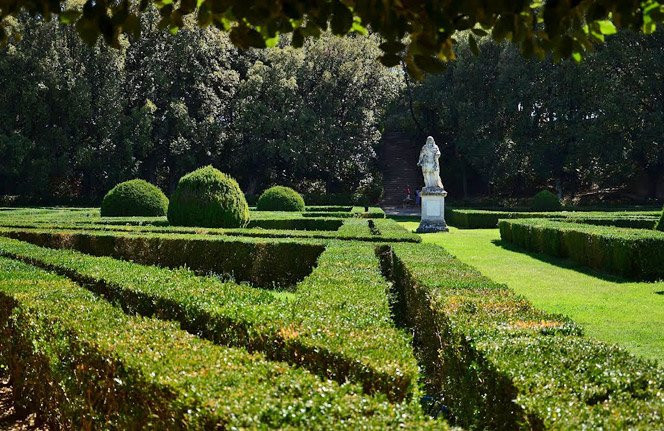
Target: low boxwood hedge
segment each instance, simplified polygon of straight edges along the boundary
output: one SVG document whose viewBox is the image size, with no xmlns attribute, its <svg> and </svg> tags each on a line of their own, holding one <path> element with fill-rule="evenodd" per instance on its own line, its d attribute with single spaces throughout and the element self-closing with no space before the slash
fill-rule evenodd
<svg viewBox="0 0 664 431">
<path fill-rule="evenodd" d="M 68 276 L 119 304 L 128 312 L 178 321 L 183 329 L 223 345 L 237 346 L 264 353 L 270 358 L 296 364 L 321 375 L 342 382 L 349 380 L 361 384 L 367 393 L 382 392 L 395 402 L 412 398 L 417 390 L 418 368 L 406 335 L 391 324 L 385 293 L 389 288 L 387 281 L 382 278 L 372 244 L 332 242 L 319 259 L 315 270 L 297 286 L 294 297 L 277 295 L 267 291 L 229 282 L 223 283 L 215 277 L 198 277 L 188 270 L 171 270 L 146 266 L 105 257 L 96 257 L 69 250 L 54 250 L 7 238 L 0 238 L 0 253 Z"/>
<path fill-rule="evenodd" d="M 649 216 L 614 217 L 609 216 L 605 217 L 597 216 L 593 217 L 581 216 L 571 217 L 566 220 L 576 223 L 588 224 L 600 226 L 611 226 L 624 228 L 643 229 L 652 229 L 656 221 L 653 217 Z"/>
<path fill-rule="evenodd" d="M 593 341 L 582 336 L 581 330 L 566 318 L 537 310 L 525 299 L 515 294 L 505 286 L 490 281 L 437 246 L 430 244 L 395 244 L 391 247 L 379 248 L 385 274 L 396 284 L 396 315 L 414 332 L 414 344 L 425 367 L 424 383 L 428 393 L 433 394 L 437 410 L 447 410 L 456 423 L 471 429 L 553 429 L 560 430 L 593 429 L 655 429 L 660 427 L 664 411 L 664 371 L 655 363 L 640 359 L 616 347 Z"/>
<path fill-rule="evenodd" d="M 448 224 L 461 229 L 483 229 L 496 228 L 500 219 L 508 219 L 535 218 L 569 220 L 592 224 L 621 227 L 640 228 L 651 228 L 655 220 L 653 211 L 615 212 L 592 212 L 570 211 L 544 212 L 510 211 L 479 210 L 469 209 L 447 209 L 445 216 Z"/>
<path fill-rule="evenodd" d="M 40 418 L 54 429 L 279 429 L 447 429 L 445 423 L 424 420 L 415 403 L 392 404 L 382 395 L 368 397 L 354 384 L 339 385 L 329 380 L 322 380 L 302 369 L 267 360 L 262 355 L 212 344 L 180 330 L 177 324 L 128 315 L 68 280 L 16 261 L 0 258 L 0 355 L 8 365 L 17 405 L 24 411 L 37 412 Z"/>
<path fill-rule="evenodd" d="M 99 256 L 109 256 L 139 263 L 173 268 L 186 267 L 200 274 L 216 274 L 239 281 L 249 282 L 256 286 L 268 288 L 286 288 L 294 285 L 310 273 L 324 247 L 321 243 L 303 241 L 297 242 L 290 240 L 273 240 L 265 241 L 218 236 L 167 235 L 114 232 L 58 231 L 50 230 L 33 230 L 26 229 L 0 232 L 4 236 L 51 248 L 70 248 L 89 254 Z"/>
<path fill-rule="evenodd" d="M 342 220 L 331 219 L 325 223 L 331 227 L 337 226 L 341 222 L 341 227 L 334 231 L 269 229 L 258 228 L 226 229 L 161 226 L 161 222 L 154 225 L 150 222 L 145 222 L 138 220 L 122 225 L 104 223 L 78 222 L 71 223 L 61 222 L 44 222 L 0 221 L 0 230 L 13 230 L 36 229 L 41 231 L 52 230 L 59 231 L 63 230 L 83 232 L 104 232 L 110 234 L 114 232 L 131 232 L 139 234 L 196 234 L 199 239 L 204 235 L 232 237 L 261 238 L 278 238 L 317 239 L 324 240 L 335 239 L 365 241 L 392 241 L 421 242 L 420 237 L 408 231 L 391 219 L 372 219 L 368 220 L 351 218 Z M 299 218 L 292 221 L 274 222 L 287 225 L 292 223 L 306 225 Z M 375 228 L 372 232 L 367 221 L 371 221 Z M 314 222 L 318 219 L 304 219 Z M 264 221 L 258 220 L 259 224 Z"/>
<path fill-rule="evenodd" d="M 256 205 L 257 210 L 262 211 L 290 211 L 301 212 L 305 211 L 305 202 L 301 195 L 296 191 L 291 188 L 283 186 L 274 186 L 264 191 L 259 198 Z"/>
<path fill-rule="evenodd" d="M 448 209 L 445 216 L 446 222 L 450 225 L 462 229 L 483 229 L 496 228 L 498 224 L 499 219 L 528 218 L 538 217 L 547 218 L 552 218 L 561 217 L 560 213 L 515 212 L 503 211 L 477 210 L 459 209 Z"/>
<path fill-rule="evenodd" d="M 349 212 L 351 211 L 353 207 L 351 206 L 306 206 L 306 211 L 315 212 Z"/>
<path fill-rule="evenodd" d="M 567 257 L 578 263 L 596 269 L 628 278 L 643 280 L 654 280 L 664 278 L 664 233 L 652 230 L 609 227 L 559 221 L 535 219 L 526 220 L 501 220 L 499 224 L 501 239 L 531 250 L 559 257 Z"/>
<path fill-rule="evenodd" d="M 251 220 L 247 226 L 248 229 L 256 228 L 267 229 L 290 230 L 323 231 L 335 231 L 339 229 L 343 223 L 344 220 L 332 218 L 276 218 L 272 219 L 263 219 Z"/>
<path fill-rule="evenodd" d="M 664 207 L 662 211 L 662 212 L 654 227 L 655 230 L 664 231 Z"/>
</svg>

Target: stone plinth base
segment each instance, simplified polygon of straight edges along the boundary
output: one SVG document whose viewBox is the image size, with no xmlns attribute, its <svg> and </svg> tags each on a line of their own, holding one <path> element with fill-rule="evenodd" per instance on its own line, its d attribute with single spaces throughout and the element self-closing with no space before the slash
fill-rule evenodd
<svg viewBox="0 0 664 431">
<path fill-rule="evenodd" d="M 416 231 L 418 233 L 445 232 L 449 231 L 444 218 L 444 200 L 448 193 L 443 188 L 424 187 L 421 192 L 421 222 Z"/>
</svg>

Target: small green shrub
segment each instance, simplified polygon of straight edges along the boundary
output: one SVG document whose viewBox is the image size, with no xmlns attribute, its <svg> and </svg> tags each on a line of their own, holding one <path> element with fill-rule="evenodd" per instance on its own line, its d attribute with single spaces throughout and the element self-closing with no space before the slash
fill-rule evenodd
<svg viewBox="0 0 664 431">
<path fill-rule="evenodd" d="M 659 220 L 655 225 L 655 229 L 660 231 L 664 231 L 664 209 L 663 207 L 662 213 Z"/>
<path fill-rule="evenodd" d="M 556 195 L 546 190 L 542 190 L 534 196 L 532 206 L 533 210 L 540 211 L 559 211 L 562 207 L 561 203 Z"/>
<path fill-rule="evenodd" d="M 133 216 L 165 216 L 169 203 L 168 199 L 160 189 L 146 181 L 138 179 L 128 181 L 119 183 L 108 192 L 103 199 L 101 206 L 101 216 L 106 217 Z"/>
<path fill-rule="evenodd" d="M 249 209 L 245 197 L 238 184 L 234 179 L 211 166 L 207 166 L 198 169 L 182 177 L 179 181 L 168 208 L 168 220 L 171 225 L 213 227 L 243 227 L 249 222 Z"/>
<path fill-rule="evenodd" d="M 300 194 L 291 188 L 282 186 L 273 186 L 262 193 L 257 202 L 257 210 L 262 211 L 292 211 L 301 212 L 305 211 L 305 204 L 304 200 Z"/>
</svg>

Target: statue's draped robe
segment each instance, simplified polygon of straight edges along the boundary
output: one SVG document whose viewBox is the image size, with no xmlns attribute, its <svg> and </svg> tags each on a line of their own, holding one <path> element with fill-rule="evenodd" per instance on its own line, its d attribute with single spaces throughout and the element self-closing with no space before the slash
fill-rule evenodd
<svg viewBox="0 0 664 431">
<path fill-rule="evenodd" d="M 439 148 L 436 144 L 425 144 L 420 153 L 418 164 L 422 169 L 424 179 L 425 187 L 430 188 L 443 188 L 443 185 L 440 176 L 439 158 L 441 154 Z"/>
</svg>

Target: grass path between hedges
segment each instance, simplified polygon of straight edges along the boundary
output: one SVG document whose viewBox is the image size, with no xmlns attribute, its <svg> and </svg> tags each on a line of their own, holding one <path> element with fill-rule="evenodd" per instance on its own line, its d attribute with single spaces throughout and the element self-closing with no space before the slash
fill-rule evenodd
<svg viewBox="0 0 664 431">
<path fill-rule="evenodd" d="M 647 283 L 630 282 L 587 269 L 568 260 L 522 251 L 512 245 L 501 243 L 498 229 L 462 230 L 451 228 L 450 233 L 422 234 L 423 242 L 434 243 L 443 247 L 462 261 L 475 267 L 486 276 L 497 282 L 505 283 L 516 292 L 525 296 L 538 307 L 547 311 L 565 314 L 583 327 L 587 335 L 608 343 L 617 344 L 642 357 L 658 360 L 664 366 L 664 281 Z M 412 231 L 419 223 L 401 222 L 403 226 Z"/>
</svg>

